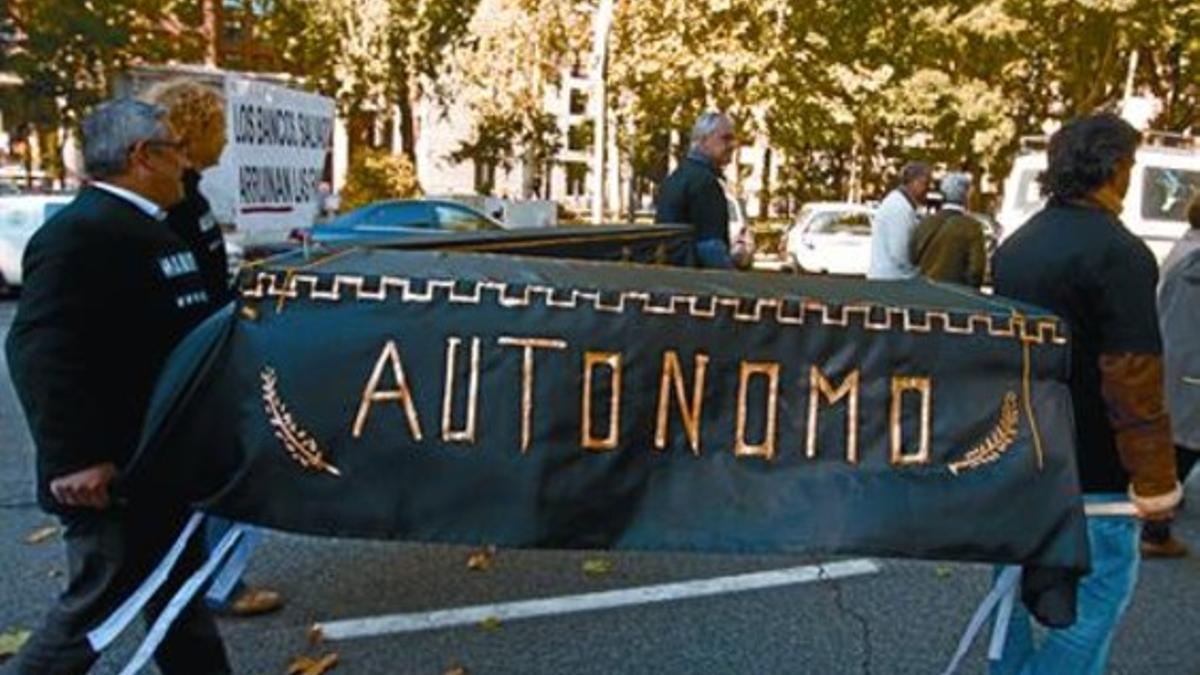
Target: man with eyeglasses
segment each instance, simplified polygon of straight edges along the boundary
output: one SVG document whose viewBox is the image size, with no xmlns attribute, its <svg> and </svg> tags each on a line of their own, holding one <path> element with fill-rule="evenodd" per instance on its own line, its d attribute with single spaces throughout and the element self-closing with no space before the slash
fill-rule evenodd
<svg viewBox="0 0 1200 675">
<path fill-rule="evenodd" d="M 137 587 L 164 555 L 186 519 L 187 504 L 116 500 L 109 491 L 119 470 L 135 450 L 154 383 L 171 349 L 212 310 L 194 255 L 165 223 L 166 210 L 183 198 L 182 172 L 188 165 L 160 107 L 124 98 L 99 105 L 82 123 L 84 166 L 92 182 L 68 205 L 47 222 L 30 241 L 23 260 L 24 290 L 5 346 L 11 374 L 37 449 L 37 486 L 39 505 L 62 521 L 69 576 L 67 587 L 46 615 L 45 622 L 16 657 L 14 672 L 22 674 L 85 673 L 98 657 L 86 637 Z M 201 602 L 193 602 L 179 617 L 154 656 L 164 675 L 231 672 L 216 625 Z M 191 545 L 167 585 L 172 591 L 201 560 L 201 550 Z M 164 589 L 149 604 L 148 614 L 158 615 L 172 594 Z"/>
<path fill-rule="evenodd" d="M 691 149 L 677 168 L 663 183 L 658 196 L 655 223 L 688 224 L 694 228 L 697 266 L 709 268 L 735 268 L 729 237 L 729 205 L 722 183 L 722 172 L 731 161 L 737 142 L 732 121 L 724 114 L 717 112 L 705 112 L 697 119 L 691 134 Z"/>
</svg>

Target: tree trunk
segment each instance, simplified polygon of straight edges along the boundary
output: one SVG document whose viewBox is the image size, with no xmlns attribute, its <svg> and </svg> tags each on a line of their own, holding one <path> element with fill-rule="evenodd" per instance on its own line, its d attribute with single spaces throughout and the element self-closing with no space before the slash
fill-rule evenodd
<svg viewBox="0 0 1200 675">
<path fill-rule="evenodd" d="M 417 93 L 408 76 L 402 76 L 399 83 L 396 104 L 399 115 L 399 126 L 401 141 L 401 149 L 411 162 L 415 175 L 418 168 L 418 162 L 416 150 L 417 125 L 415 117 L 415 103 L 414 98 Z"/>
</svg>

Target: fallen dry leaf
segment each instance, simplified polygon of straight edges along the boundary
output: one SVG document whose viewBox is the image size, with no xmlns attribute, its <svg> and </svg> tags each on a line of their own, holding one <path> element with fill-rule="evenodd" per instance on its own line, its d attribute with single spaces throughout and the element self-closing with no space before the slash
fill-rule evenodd
<svg viewBox="0 0 1200 675">
<path fill-rule="evenodd" d="M 496 553 L 496 549 L 493 545 L 477 551 L 469 555 L 467 562 L 468 569 L 478 571 L 486 571 L 492 567 Z"/>
<path fill-rule="evenodd" d="M 289 666 L 287 673 L 289 675 L 322 675 L 336 667 L 338 660 L 338 653 L 334 652 L 322 656 L 318 659 L 306 656 L 301 656 L 294 659 Z"/>
<path fill-rule="evenodd" d="M 463 666 L 459 664 L 452 664 L 442 675 L 469 675 L 469 671 Z"/>
<path fill-rule="evenodd" d="M 58 578 L 62 577 L 64 573 L 63 570 L 55 568 L 56 569 L 50 569 L 46 575 L 50 578 Z"/>
<path fill-rule="evenodd" d="M 502 622 L 500 618 L 495 616 L 489 616 L 482 620 L 479 625 L 483 629 L 489 631 L 494 631 L 499 630 L 502 626 Z"/>
<path fill-rule="evenodd" d="M 5 661 L 17 653 L 23 645 L 27 642 L 31 635 L 31 631 L 22 629 L 10 629 L 0 634 L 0 663 Z"/>
<path fill-rule="evenodd" d="M 315 623 L 310 625 L 306 632 L 306 638 L 309 644 L 314 646 L 322 643 L 325 638 L 321 625 Z"/>
<path fill-rule="evenodd" d="M 25 537 L 26 544 L 35 545 L 45 542 L 57 535 L 59 531 L 59 527 L 55 525 L 46 525 L 35 530 Z"/>
<path fill-rule="evenodd" d="M 952 570 L 949 566 L 939 565 L 934 568 L 935 577 L 940 579 L 947 578 L 952 575 Z"/>
<path fill-rule="evenodd" d="M 584 561 L 582 565 L 582 570 L 585 575 L 592 576 L 601 576 L 609 574 L 613 571 L 615 564 L 612 560 L 604 558 L 591 558 Z"/>
</svg>

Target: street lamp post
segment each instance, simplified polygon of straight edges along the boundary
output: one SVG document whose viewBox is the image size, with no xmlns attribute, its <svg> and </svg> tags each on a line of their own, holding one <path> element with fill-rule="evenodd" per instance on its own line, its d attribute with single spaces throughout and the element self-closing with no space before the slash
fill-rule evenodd
<svg viewBox="0 0 1200 675">
<path fill-rule="evenodd" d="M 592 173 L 592 224 L 603 223 L 605 203 L 605 152 L 607 125 L 606 77 L 608 41 L 613 18 L 614 0 L 600 0 L 593 22 L 593 46 L 590 71 L 592 79 L 592 105 L 594 113 Z"/>
</svg>

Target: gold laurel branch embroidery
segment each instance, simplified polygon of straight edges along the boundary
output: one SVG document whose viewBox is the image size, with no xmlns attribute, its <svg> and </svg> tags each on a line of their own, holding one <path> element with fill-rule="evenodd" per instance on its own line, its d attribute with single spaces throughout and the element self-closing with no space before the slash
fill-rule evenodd
<svg viewBox="0 0 1200 675">
<path fill-rule="evenodd" d="M 996 461 L 1006 452 L 1016 439 L 1020 416 L 1016 393 L 1008 392 L 1004 397 L 1000 411 L 998 422 L 987 437 L 958 460 L 948 465 L 949 471 L 956 476 L 963 472 L 975 469 Z"/>
<path fill-rule="evenodd" d="M 288 454 L 304 468 L 328 473 L 340 477 L 341 473 L 337 468 L 326 461 L 315 439 L 306 431 L 296 423 L 277 391 L 278 378 L 273 368 L 266 366 L 260 374 L 262 382 L 262 398 L 264 402 L 264 409 L 274 430 L 274 435 L 283 445 Z"/>
</svg>

